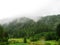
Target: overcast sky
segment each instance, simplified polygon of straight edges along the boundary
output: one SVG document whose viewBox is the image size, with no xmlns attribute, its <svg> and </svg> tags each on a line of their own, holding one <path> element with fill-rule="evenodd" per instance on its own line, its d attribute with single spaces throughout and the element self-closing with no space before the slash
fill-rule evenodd
<svg viewBox="0 0 60 45">
<path fill-rule="evenodd" d="M 60 0 L 0 0 L 0 19 L 10 18 L 13 17 L 13 18 L 16 17 L 25 17 L 23 16 L 28 17 L 32 17 L 41 16 L 45 16 L 55 14 L 60 14 Z"/>
</svg>

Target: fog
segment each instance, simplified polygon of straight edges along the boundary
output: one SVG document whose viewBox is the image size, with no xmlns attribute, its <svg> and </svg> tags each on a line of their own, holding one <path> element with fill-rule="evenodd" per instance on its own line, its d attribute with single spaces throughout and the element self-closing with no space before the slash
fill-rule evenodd
<svg viewBox="0 0 60 45">
<path fill-rule="evenodd" d="M 35 18 L 40 16 L 41 17 L 42 16 L 53 15 L 60 14 L 60 7 L 59 3 L 60 5 L 60 0 L 0 0 L 0 20 L 5 19 L 11 18 L 12 20 L 12 18 L 21 17 L 28 17 L 33 19 L 37 19 Z"/>
</svg>

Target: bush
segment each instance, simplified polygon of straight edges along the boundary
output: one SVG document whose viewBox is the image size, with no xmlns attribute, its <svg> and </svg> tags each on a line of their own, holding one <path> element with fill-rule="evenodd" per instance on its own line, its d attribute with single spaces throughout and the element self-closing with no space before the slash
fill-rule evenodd
<svg viewBox="0 0 60 45">
<path fill-rule="evenodd" d="M 45 32 L 37 34 L 33 36 L 32 36 L 30 40 L 32 41 L 36 41 L 40 39 L 42 37 L 44 37 L 46 41 L 47 40 L 56 40 L 57 41 L 58 40 L 58 36 L 57 36 L 56 32 Z"/>
<path fill-rule="evenodd" d="M 30 40 L 31 41 L 33 42 L 39 40 L 39 39 L 35 37 L 31 37 Z"/>
<path fill-rule="evenodd" d="M 42 37 L 43 37 L 45 32 L 37 34 L 36 34 L 29 39 L 32 41 L 37 41 Z"/>
<path fill-rule="evenodd" d="M 55 32 L 48 32 L 48 34 L 47 32 L 45 36 L 46 40 L 57 40 L 58 38 L 58 37 Z"/>
</svg>

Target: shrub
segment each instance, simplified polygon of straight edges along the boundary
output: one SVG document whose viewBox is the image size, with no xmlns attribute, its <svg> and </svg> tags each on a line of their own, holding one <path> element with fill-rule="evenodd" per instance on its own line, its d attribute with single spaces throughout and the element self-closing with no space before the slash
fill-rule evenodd
<svg viewBox="0 0 60 45">
<path fill-rule="evenodd" d="M 29 38 L 31 39 L 29 40 L 33 42 L 39 40 L 39 38 L 33 36 L 34 37 Z"/>
<path fill-rule="evenodd" d="M 57 40 L 58 38 L 58 37 L 55 32 L 48 32 L 48 34 L 47 32 L 45 36 L 46 40 Z"/>
</svg>

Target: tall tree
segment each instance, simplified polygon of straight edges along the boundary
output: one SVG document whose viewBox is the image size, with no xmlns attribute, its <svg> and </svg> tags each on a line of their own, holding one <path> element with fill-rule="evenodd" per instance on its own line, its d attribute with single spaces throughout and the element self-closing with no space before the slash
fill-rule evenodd
<svg viewBox="0 0 60 45">
<path fill-rule="evenodd" d="M 59 38 L 60 38 L 60 23 L 57 27 L 56 31 Z"/>
<path fill-rule="evenodd" d="M 0 25 L 0 45 L 9 45 L 7 44 L 8 42 L 8 33 L 4 32 L 4 30 L 3 26 Z"/>
</svg>

